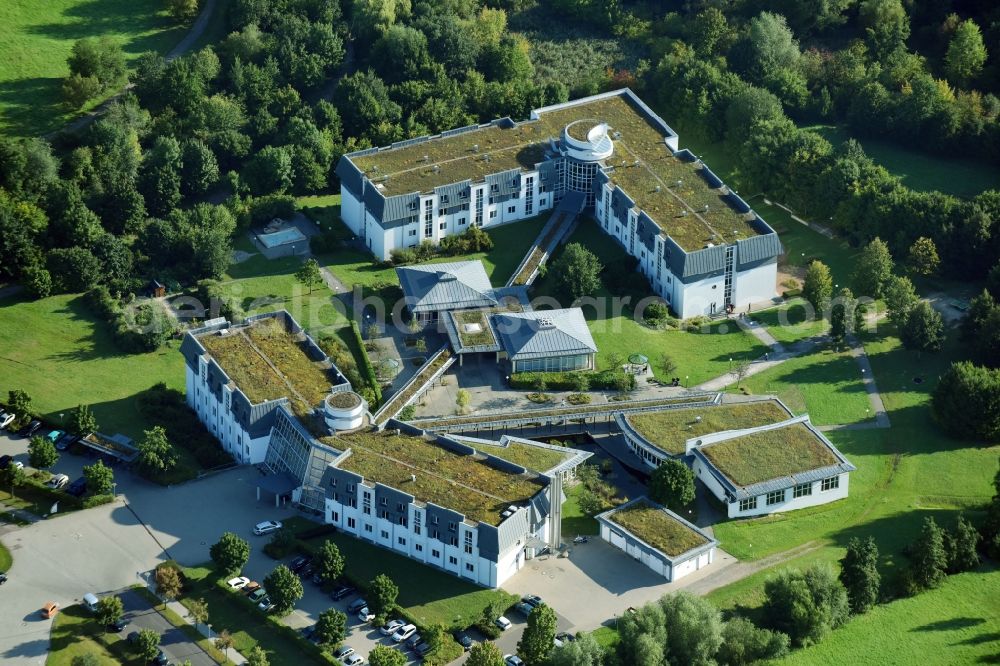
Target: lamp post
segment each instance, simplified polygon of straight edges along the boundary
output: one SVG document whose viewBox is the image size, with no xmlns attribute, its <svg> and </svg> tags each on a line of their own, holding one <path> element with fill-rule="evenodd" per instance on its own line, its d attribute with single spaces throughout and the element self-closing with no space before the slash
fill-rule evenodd
<svg viewBox="0 0 1000 666">
<path fill-rule="evenodd" d="M 113 497 L 117 498 L 117 493 L 116 489 L 117 485 L 117 482 L 113 482 L 112 485 L 113 493 Z"/>
</svg>

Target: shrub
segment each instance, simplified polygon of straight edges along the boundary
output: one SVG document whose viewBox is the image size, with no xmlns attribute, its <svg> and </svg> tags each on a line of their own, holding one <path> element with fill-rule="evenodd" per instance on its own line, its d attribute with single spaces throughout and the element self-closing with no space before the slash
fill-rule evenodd
<svg viewBox="0 0 1000 666">
<path fill-rule="evenodd" d="M 242 220 L 254 226 L 266 224 L 277 218 L 287 220 L 292 218 L 296 212 L 295 198 L 291 195 L 274 194 L 270 195 L 251 198 L 246 202 L 247 210 L 247 217 Z"/>
<path fill-rule="evenodd" d="M 106 286 L 101 285 L 89 290 L 84 301 L 94 314 L 106 322 L 118 347 L 128 353 L 140 353 L 154 351 L 175 332 L 174 325 L 160 305 L 152 302 L 135 304 L 126 310 L 119 301 L 112 296 Z"/>
<path fill-rule="evenodd" d="M 298 541 L 293 533 L 288 528 L 283 528 L 273 533 L 272 537 L 267 544 L 263 547 L 263 551 L 270 557 L 277 560 L 283 559 L 291 554 L 298 547 Z"/>
<path fill-rule="evenodd" d="M 540 381 L 544 383 L 545 389 L 560 391 L 579 391 L 580 377 L 586 378 L 588 387 L 592 389 L 618 389 L 617 382 L 621 373 L 610 370 L 603 371 L 555 372 L 522 372 L 512 374 L 510 378 L 510 388 L 517 390 L 537 389 Z M 635 380 L 632 375 L 623 375 L 630 379 L 633 389 Z"/>
<path fill-rule="evenodd" d="M 566 401 L 573 405 L 589 404 L 593 398 L 588 394 L 580 393 L 576 393 L 568 396 Z"/>
<path fill-rule="evenodd" d="M 211 435 L 195 414 L 187 405 L 184 395 L 179 391 L 167 388 L 165 384 L 161 382 L 137 395 L 137 407 L 141 416 L 153 426 L 161 426 L 166 430 L 169 441 L 175 446 L 182 446 L 193 454 L 199 465 L 207 469 L 228 465 L 234 462 L 232 456 L 222 448 L 217 439 Z"/>
<path fill-rule="evenodd" d="M 361 357 L 363 365 L 361 369 L 368 385 L 375 394 L 375 402 L 369 406 L 374 410 L 382 401 L 382 396 L 380 386 L 378 382 L 374 368 L 369 357 L 365 349 L 365 342 L 362 336 L 358 323 L 352 319 L 351 324 L 352 332 L 356 340 L 358 347 L 362 350 Z"/>
<path fill-rule="evenodd" d="M 539 392 L 534 392 L 526 395 L 526 398 L 530 401 L 534 403 L 541 404 L 547 403 L 552 401 L 552 398 L 548 394 Z"/>
</svg>

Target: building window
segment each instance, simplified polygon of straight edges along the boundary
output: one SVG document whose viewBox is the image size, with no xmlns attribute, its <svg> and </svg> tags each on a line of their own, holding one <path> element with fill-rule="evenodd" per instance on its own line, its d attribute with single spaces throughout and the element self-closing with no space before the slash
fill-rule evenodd
<svg viewBox="0 0 1000 666">
<path fill-rule="evenodd" d="M 372 525 L 368 524 L 364 524 L 364 531 L 368 533 L 372 533 L 373 531 Z"/>
<path fill-rule="evenodd" d="M 434 205 L 432 200 L 428 199 L 425 203 L 424 210 L 424 237 L 429 238 L 433 236 Z"/>
<path fill-rule="evenodd" d="M 438 550 L 434 549 L 432 549 L 431 553 L 433 558 L 438 558 L 440 557 L 440 553 Z"/>
<path fill-rule="evenodd" d="M 332 522 L 339 522 L 339 513 L 337 512 L 332 512 L 331 518 L 332 517 Z"/>
<path fill-rule="evenodd" d="M 380 501 L 381 506 L 386 506 L 388 505 L 388 501 L 386 497 L 382 497 L 381 496 Z"/>
<path fill-rule="evenodd" d="M 380 509 L 378 513 L 379 518 L 384 519 L 389 519 L 389 514 L 388 510 Z"/>
<path fill-rule="evenodd" d="M 474 565 L 470 563 L 466 563 L 465 566 L 466 571 L 470 572 L 474 572 Z"/>
<path fill-rule="evenodd" d="M 540 197 L 539 202 L 540 207 L 545 207 L 547 203 L 547 198 L 545 197 Z"/>
<path fill-rule="evenodd" d="M 331 478 L 330 483 L 330 487 L 335 488 L 337 487 L 337 479 L 335 478 Z"/>
<path fill-rule="evenodd" d="M 471 531 L 466 531 L 464 535 L 464 549 L 467 554 L 471 554 L 473 551 L 473 536 Z"/>
<path fill-rule="evenodd" d="M 458 542 L 458 538 L 454 536 L 450 536 L 449 539 L 449 545 L 453 546 L 457 546 Z"/>
<path fill-rule="evenodd" d="M 404 527 L 408 527 L 408 520 L 407 516 L 403 515 L 401 515 L 398 519 L 398 524 Z"/>
<path fill-rule="evenodd" d="M 477 226 L 481 226 L 483 222 L 483 212 L 484 194 L 482 189 L 478 189 L 476 192 L 475 211 L 475 223 Z"/>
<path fill-rule="evenodd" d="M 514 206 L 508 206 L 507 210 L 508 214 L 514 214 L 516 210 L 516 207 Z"/>
<path fill-rule="evenodd" d="M 456 557 L 454 556 L 449 556 L 448 560 L 450 565 L 457 565 L 458 561 Z"/>
<path fill-rule="evenodd" d="M 525 215 L 531 215 L 533 211 L 534 193 L 534 177 L 531 176 L 526 177 L 525 196 Z"/>
<path fill-rule="evenodd" d="M 380 533 L 382 539 L 387 539 L 389 538 L 389 534 L 386 530 L 381 530 Z"/>
<path fill-rule="evenodd" d="M 417 230 L 415 229 L 411 229 L 410 231 L 409 229 L 408 235 L 412 237 L 417 235 Z"/>
<path fill-rule="evenodd" d="M 441 231 L 445 231 L 447 228 L 447 224 L 446 222 L 442 222 L 439 224 L 439 228 Z"/>
<path fill-rule="evenodd" d="M 421 515 L 418 511 L 414 511 L 414 525 L 413 530 L 416 535 L 421 535 Z"/>
<path fill-rule="evenodd" d="M 362 509 L 364 514 L 371 515 L 371 494 L 367 493 L 362 493 L 363 503 Z"/>
<path fill-rule="evenodd" d="M 739 511 L 744 512 L 754 510 L 757 508 L 757 497 L 750 497 L 752 498 L 741 499 L 739 505 Z"/>
<path fill-rule="evenodd" d="M 401 513 L 405 513 L 406 511 L 406 507 L 407 506 L 402 503 L 397 503 L 397 512 Z"/>
<path fill-rule="evenodd" d="M 398 536 L 397 541 L 399 545 L 406 546 L 406 539 L 403 537 L 399 537 Z"/>
<path fill-rule="evenodd" d="M 449 200 L 449 195 L 445 194 L 441 194 L 443 195 L 440 195 L 440 203 L 443 205 L 448 204 Z"/>
<path fill-rule="evenodd" d="M 839 476 L 827 478 L 822 480 L 821 485 L 821 491 L 827 491 L 839 488 Z"/>
<path fill-rule="evenodd" d="M 420 544 L 415 544 L 415 551 L 420 552 L 424 551 L 423 550 L 423 546 Z"/>
<path fill-rule="evenodd" d="M 354 518 L 348 518 L 347 521 L 348 528 L 352 529 L 356 528 L 356 522 Z"/>
<path fill-rule="evenodd" d="M 795 486 L 793 492 L 793 497 L 795 498 L 812 495 L 812 483 L 803 483 Z"/>
<path fill-rule="evenodd" d="M 782 490 L 769 492 L 766 497 L 766 505 L 772 505 L 786 501 L 785 500 L 786 490 Z"/>
<path fill-rule="evenodd" d="M 347 492 L 350 493 L 354 493 L 355 491 L 355 484 L 351 483 L 347 483 Z"/>
<path fill-rule="evenodd" d="M 489 214 L 489 218 L 491 219 L 495 219 L 497 216 L 497 211 L 495 210 L 491 210 Z"/>
<path fill-rule="evenodd" d="M 464 226 L 466 223 L 466 218 L 464 217 L 460 217 L 462 218 L 458 218 L 457 224 L 460 226 Z"/>
</svg>

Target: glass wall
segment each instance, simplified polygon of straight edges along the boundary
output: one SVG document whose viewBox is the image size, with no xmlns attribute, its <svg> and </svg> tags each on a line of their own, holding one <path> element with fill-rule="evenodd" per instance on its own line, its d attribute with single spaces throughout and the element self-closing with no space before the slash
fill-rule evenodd
<svg viewBox="0 0 1000 666">
<path fill-rule="evenodd" d="M 567 190 L 585 193 L 586 197 L 586 204 L 588 207 L 593 206 L 595 197 L 593 190 L 593 181 L 599 167 L 597 162 L 584 163 L 571 159 L 566 159 L 567 169 Z"/>
<path fill-rule="evenodd" d="M 526 360 L 517 360 L 513 362 L 513 372 L 558 372 L 590 369 L 592 365 L 592 354 L 579 354 Z"/>
</svg>

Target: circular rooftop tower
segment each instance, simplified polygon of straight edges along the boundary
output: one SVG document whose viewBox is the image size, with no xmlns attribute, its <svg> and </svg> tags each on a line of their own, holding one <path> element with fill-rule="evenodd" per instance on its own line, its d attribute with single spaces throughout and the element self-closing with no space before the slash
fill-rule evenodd
<svg viewBox="0 0 1000 666">
<path fill-rule="evenodd" d="M 608 134 L 608 127 L 606 123 L 591 119 L 581 119 L 568 124 L 562 131 L 562 147 L 566 156 L 584 162 L 596 162 L 609 158 L 614 152 L 613 142 Z"/>
<path fill-rule="evenodd" d="M 328 394 L 324 401 L 324 418 L 327 426 L 336 431 L 352 430 L 363 425 L 367 406 L 361 396 L 352 391 L 343 391 Z"/>
</svg>

